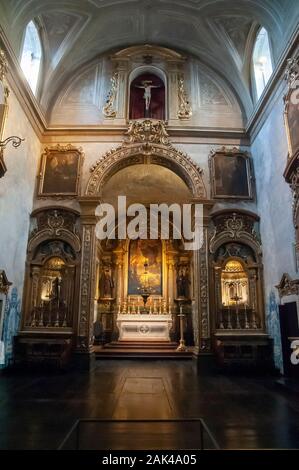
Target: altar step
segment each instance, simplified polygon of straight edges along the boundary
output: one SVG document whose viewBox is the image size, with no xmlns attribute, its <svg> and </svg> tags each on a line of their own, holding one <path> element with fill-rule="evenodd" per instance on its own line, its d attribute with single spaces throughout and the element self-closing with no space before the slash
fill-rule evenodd
<svg viewBox="0 0 299 470">
<path fill-rule="evenodd" d="M 115 348 L 119 348 L 124 349 L 122 348 L 145 349 L 163 349 L 174 350 L 178 347 L 178 343 L 174 342 L 164 341 L 146 341 L 142 342 L 132 341 L 115 341 L 105 345 L 104 347 Z"/>
<path fill-rule="evenodd" d="M 106 344 L 102 347 L 100 346 L 94 346 L 96 360 L 105 358 L 114 359 L 146 359 L 144 358 L 153 359 L 193 359 L 193 349 L 188 347 L 188 351 L 182 352 L 176 351 L 178 344 L 173 342 L 145 342 L 147 343 L 124 341 L 119 341 Z"/>
</svg>

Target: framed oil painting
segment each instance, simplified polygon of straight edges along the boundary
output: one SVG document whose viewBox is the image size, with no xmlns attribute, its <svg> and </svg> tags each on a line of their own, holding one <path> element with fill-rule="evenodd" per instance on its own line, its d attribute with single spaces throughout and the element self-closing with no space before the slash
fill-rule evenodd
<svg viewBox="0 0 299 470">
<path fill-rule="evenodd" d="M 151 289 L 151 293 L 155 295 L 162 295 L 162 246 L 160 240 L 132 240 L 129 245 L 128 280 L 128 295 L 139 295 L 142 287 L 142 279 L 145 269 L 144 265 L 147 264 L 148 278 L 148 283 Z"/>
<path fill-rule="evenodd" d="M 210 157 L 210 166 L 213 197 L 223 199 L 253 199 L 253 195 L 251 169 L 250 159 L 248 155 L 239 151 L 237 148 L 230 151 L 224 150 L 213 152 Z"/>
<path fill-rule="evenodd" d="M 290 93 L 286 101 L 287 102 L 285 110 L 285 124 L 287 129 L 289 149 L 290 157 L 294 156 L 299 150 L 299 105 L 292 102 Z"/>
<path fill-rule="evenodd" d="M 81 169 L 83 161 L 83 154 L 81 150 L 69 145 L 64 147 L 59 145 L 52 148 L 46 148 L 44 154 L 42 155 L 41 166 L 39 190 L 38 195 L 44 197 L 55 197 L 59 196 L 68 197 L 66 196 L 74 197 L 78 195 L 79 191 L 79 184 Z"/>
</svg>

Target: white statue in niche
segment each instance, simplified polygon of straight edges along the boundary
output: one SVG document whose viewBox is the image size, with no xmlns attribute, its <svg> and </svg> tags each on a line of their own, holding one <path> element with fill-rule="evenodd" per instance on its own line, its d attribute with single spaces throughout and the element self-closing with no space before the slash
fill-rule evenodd
<svg viewBox="0 0 299 470">
<path fill-rule="evenodd" d="M 152 81 L 150 81 L 144 80 L 143 82 L 142 80 L 142 85 L 136 85 L 137 89 L 138 88 L 144 89 L 144 94 L 145 106 L 146 112 L 148 112 L 150 108 L 151 98 L 151 90 L 155 88 L 160 88 L 160 86 L 157 86 L 151 85 Z"/>
</svg>

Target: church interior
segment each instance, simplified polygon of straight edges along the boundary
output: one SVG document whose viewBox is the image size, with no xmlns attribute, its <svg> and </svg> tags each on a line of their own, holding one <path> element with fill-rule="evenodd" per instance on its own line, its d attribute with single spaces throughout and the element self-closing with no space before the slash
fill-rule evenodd
<svg viewBox="0 0 299 470">
<path fill-rule="evenodd" d="M 205 431 L 207 448 L 234 449 L 299 449 L 299 114 L 299 4 L 297 0 L 62 0 L 0 0 L 0 422 L 0 449 L 73 449 L 71 439 L 65 439 L 76 420 L 81 420 L 81 449 L 195 448 Z M 191 250 L 178 211 L 195 206 L 201 209 L 201 244 Z M 113 208 L 114 222 L 106 223 L 107 238 L 99 236 L 103 208 Z M 152 217 L 152 207 L 169 208 L 169 228 L 165 230 L 164 220 Z M 130 420 L 162 420 L 156 428 L 130 428 Z M 133 238 L 125 226 L 133 227 L 133 216 L 142 209 L 143 217 Z M 190 225 L 195 231 L 196 215 L 190 208 Z M 100 443 L 93 438 L 97 433 L 105 435 Z"/>
</svg>

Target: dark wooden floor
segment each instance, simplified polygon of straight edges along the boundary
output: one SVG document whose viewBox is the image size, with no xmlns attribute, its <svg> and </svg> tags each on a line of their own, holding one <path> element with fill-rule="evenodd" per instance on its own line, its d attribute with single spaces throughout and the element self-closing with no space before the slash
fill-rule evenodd
<svg viewBox="0 0 299 470">
<path fill-rule="evenodd" d="M 231 449 L 276 448 L 299 448 L 299 397 L 285 394 L 275 387 L 275 378 L 227 376 L 217 374 L 199 373 L 194 362 L 147 361 L 108 361 L 98 361 L 93 371 L 44 376 L 31 374 L 5 375 L 0 376 L 0 449 L 56 449 L 76 419 L 83 418 L 143 419 L 194 418 L 203 417 L 218 441 L 221 448 Z M 147 448 L 146 441 L 143 448 Z"/>
</svg>

